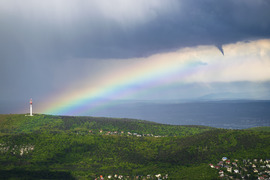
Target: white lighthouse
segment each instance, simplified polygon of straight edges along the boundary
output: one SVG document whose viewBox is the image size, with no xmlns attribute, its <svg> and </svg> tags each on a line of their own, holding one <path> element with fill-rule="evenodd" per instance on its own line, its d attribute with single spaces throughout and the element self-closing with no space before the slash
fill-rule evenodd
<svg viewBox="0 0 270 180">
<path fill-rule="evenodd" d="M 33 116 L 32 111 L 32 97 L 30 100 L 30 116 Z"/>
</svg>

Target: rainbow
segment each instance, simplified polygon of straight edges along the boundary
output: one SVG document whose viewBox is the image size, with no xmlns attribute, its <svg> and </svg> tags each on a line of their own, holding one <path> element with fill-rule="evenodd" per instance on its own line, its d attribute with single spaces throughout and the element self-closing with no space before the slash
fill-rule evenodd
<svg viewBox="0 0 270 180">
<path fill-rule="evenodd" d="M 200 70 L 200 68 L 203 64 L 194 55 L 190 55 L 189 52 L 185 53 L 180 52 L 176 53 L 169 53 L 154 55 L 144 59 L 136 60 L 139 61 L 131 66 L 115 70 L 108 75 L 97 78 L 97 84 L 91 84 L 87 87 L 70 92 L 67 92 L 59 98 L 59 94 L 55 95 L 49 103 L 43 108 L 42 113 L 47 114 L 57 114 L 80 115 L 86 112 L 94 111 L 114 105 L 115 101 L 114 100 L 126 98 L 127 99 L 135 94 L 148 92 L 156 88 L 161 88 L 172 85 L 175 83 L 180 83 L 185 81 L 192 74 Z M 215 49 L 214 52 L 220 56 L 219 52 Z M 89 82 L 86 78 L 83 82 Z"/>
</svg>

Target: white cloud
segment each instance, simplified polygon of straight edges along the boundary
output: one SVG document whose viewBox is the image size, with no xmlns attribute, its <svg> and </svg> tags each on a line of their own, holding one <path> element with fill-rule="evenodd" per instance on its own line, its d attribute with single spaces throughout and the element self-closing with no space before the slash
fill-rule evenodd
<svg viewBox="0 0 270 180">
<path fill-rule="evenodd" d="M 184 63 L 199 62 L 205 66 L 189 67 L 189 76 L 183 76 L 180 70 L 178 75 L 181 81 L 190 82 L 203 82 L 207 83 L 216 82 L 233 82 L 248 81 L 253 82 L 266 81 L 270 81 L 270 39 L 261 40 L 246 42 L 240 42 L 233 44 L 228 44 L 223 46 L 225 53 L 225 57 L 218 51 L 216 47 L 212 46 L 200 46 L 192 48 L 185 48 L 178 51 L 169 53 L 161 54 L 154 56 L 148 58 L 153 60 L 153 66 L 156 61 L 162 60 L 169 64 L 170 63 L 180 62 Z"/>
</svg>

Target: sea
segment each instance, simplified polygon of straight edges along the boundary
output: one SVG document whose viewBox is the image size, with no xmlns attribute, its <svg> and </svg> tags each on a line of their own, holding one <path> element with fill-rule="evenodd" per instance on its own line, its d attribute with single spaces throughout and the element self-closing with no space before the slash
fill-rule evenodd
<svg viewBox="0 0 270 180">
<path fill-rule="evenodd" d="M 270 100 L 219 100 L 217 101 L 183 101 L 185 102 L 178 101 L 174 102 L 168 101 L 120 101 L 113 106 L 102 109 L 96 112 L 89 112 L 89 114 L 84 114 L 91 116 L 125 118 L 137 119 L 151 121 L 164 124 L 179 125 L 199 125 L 230 129 L 244 129 L 262 126 L 270 126 Z"/>
</svg>

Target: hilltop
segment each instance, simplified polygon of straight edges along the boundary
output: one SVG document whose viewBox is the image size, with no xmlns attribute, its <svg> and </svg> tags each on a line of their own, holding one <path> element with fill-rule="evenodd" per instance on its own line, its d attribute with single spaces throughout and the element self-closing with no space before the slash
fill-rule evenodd
<svg viewBox="0 0 270 180">
<path fill-rule="evenodd" d="M 38 179 L 42 178 L 47 179 L 93 179 L 101 175 L 108 177 L 117 174 L 130 179 L 137 176 L 143 178 L 148 177 L 154 179 L 156 174 L 165 177 L 183 179 L 213 179 L 218 178 L 218 172 L 214 169 L 210 168 L 208 164 L 212 162 L 217 162 L 224 156 L 237 159 L 270 159 L 270 136 L 269 127 L 264 127 L 259 131 L 251 129 L 241 130 L 218 129 L 204 126 L 177 126 L 160 124 L 147 121 L 128 119 L 103 118 L 99 117 L 84 117 L 37 115 L 31 117 L 23 115 L 0 115 L 0 170 L 0 176 L 5 179 L 14 178 Z"/>
<path fill-rule="evenodd" d="M 121 131 L 134 133 L 145 134 L 150 134 L 164 136 L 184 136 L 191 135 L 214 129 L 214 128 L 203 126 L 195 126 L 189 125 L 181 126 L 161 124 L 153 122 L 148 121 L 131 119 L 123 118 L 115 118 L 95 117 L 73 116 L 56 116 L 39 114 L 31 117 L 20 114 L 13 115 L 0 115 L 0 133 L 9 133 L 13 134 L 20 133 L 28 133 L 38 131 L 58 131 L 73 132 L 88 133 L 91 129 L 95 134 L 101 130 L 106 131 L 116 131 L 121 132 Z"/>
</svg>

